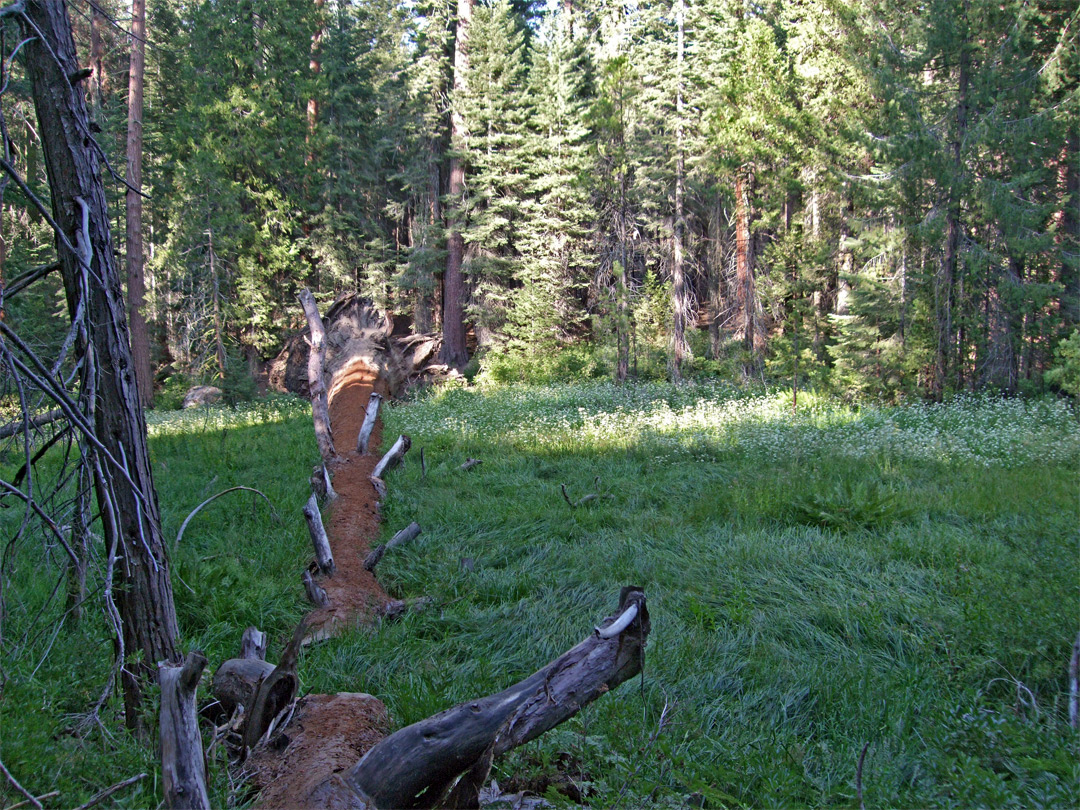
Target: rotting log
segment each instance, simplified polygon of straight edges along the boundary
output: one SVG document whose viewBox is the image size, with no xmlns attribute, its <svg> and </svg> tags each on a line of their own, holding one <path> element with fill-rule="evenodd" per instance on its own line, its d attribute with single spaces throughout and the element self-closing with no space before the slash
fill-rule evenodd
<svg viewBox="0 0 1080 810">
<path fill-rule="evenodd" d="M 213 675 L 211 693 L 218 702 L 224 715 L 228 717 L 241 705 L 246 711 L 251 707 L 253 698 L 261 681 L 270 675 L 276 667 L 272 664 L 258 658 L 235 658 L 224 661 Z"/>
<path fill-rule="evenodd" d="M 192 650 L 181 667 L 159 664 L 159 680 L 161 691 L 160 721 L 159 725 L 162 762 L 163 789 L 166 808 L 210 808 L 206 784 L 206 769 L 196 707 L 196 689 L 208 659 L 200 652 Z"/>
<path fill-rule="evenodd" d="M 305 570 L 302 574 L 302 582 L 304 586 L 307 597 L 316 607 L 320 608 L 329 606 L 330 601 L 326 592 L 314 579 L 310 571 Z"/>
<path fill-rule="evenodd" d="M 324 575 L 331 576 L 336 572 L 336 567 L 327 535 L 322 520 L 316 496 L 313 492 L 303 510 L 315 552 L 317 565 Z"/>
<path fill-rule="evenodd" d="M 376 392 L 372 391 L 365 412 L 365 417 L 360 431 L 358 436 L 357 451 L 362 455 L 367 454 L 370 437 L 376 422 L 379 408 L 382 397 Z"/>
<path fill-rule="evenodd" d="M 618 612 L 576 646 L 529 677 L 503 692 L 459 705 L 403 729 L 377 743 L 349 772 L 344 780 L 361 801 L 378 808 L 425 808 L 446 806 L 448 795 L 456 806 L 476 806 L 478 789 L 487 778 L 492 758 L 524 744 L 576 714 L 584 706 L 641 671 L 645 643 L 650 627 L 644 592 L 638 587 L 623 587 Z"/>
<path fill-rule="evenodd" d="M 259 682 L 251 701 L 243 733 L 243 750 L 249 752 L 281 725 L 294 704 L 299 688 L 297 669 L 299 651 L 306 632 L 306 621 L 301 621 L 295 630 L 292 638 L 283 651 L 277 666 Z"/>
<path fill-rule="evenodd" d="M 381 544 L 366 556 L 364 563 L 364 568 L 372 572 L 387 551 L 395 547 L 412 541 L 422 533 L 420 527 L 416 522 L 412 522 L 405 528 L 396 533 L 386 544 Z"/>
<path fill-rule="evenodd" d="M 306 287 L 297 294 L 303 308 L 310 332 L 310 350 L 308 360 L 308 381 L 314 427 L 319 450 L 325 463 L 336 457 L 328 408 L 328 394 L 324 379 L 326 347 L 326 332 L 313 295 Z"/>
<path fill-rule="evenodd" d="M 385 473 L 402 463 L 405 455 L 411 445 L 411 440 L 408 435 L 402 434 L 387 453 L 381 459 L 371 473 L 372 478 L 382 478 Z"/>
<path fill-rule="evenodd" d="M 267 639 L 266 634 L 260 631 L 254 626 L 247 627 L 242 635 L 239 658 L 265 660 L 265 656 L 267 645 Z"/>
</svg>

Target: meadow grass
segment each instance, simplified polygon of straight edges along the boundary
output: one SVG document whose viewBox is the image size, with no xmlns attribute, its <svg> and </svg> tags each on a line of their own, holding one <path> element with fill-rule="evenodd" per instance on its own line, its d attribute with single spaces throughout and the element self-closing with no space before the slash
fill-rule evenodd
<svg viewBox="0 0 1080 810">
<path fill-rule="evenodd" d="M 424 528 L 419 540 L 384 557 L 378 575 L 395 597 L 434 596 L 438 605 L 397 622 L 357 631 L 304 652 L 300 674 L 304 692 L 367 691 L 386 701 L 397 725 L 413 721 L 526 676 L 577 642 L 614 607 L 620 585 L 642 585 L 648 596 L 653 625 L 643 675 L 585 709 L 577 718 L 496 763 L 494 775 L 503 785 L 543 787 L 558 776 L 578 791 L 548 789 L 551 801 L 603 807 L 660 806 L 857 806 L 854 771 L 864 745 L 863 796 L 866 806 L 1076 806 L 1078 739 L 1065 722 L 1066 661 L 1078 627 L 1078 421 L 1063 402 L 962 398 L 944 405 L 850 406 L 803 394 L 793 416 L 788 394 L 752 395 L 724 386 L 583 384 L 446 390 L 384 411 L 386 444 L 405 431 L 414 439 L 407 467 L 390 473 L 383 539 L 414 519 Z M 151 447 L 166 536 L 171 544 L 184 517 L 206 497 L 234 485 L 257 487 L 270 498 L 277 513 L 249 493 L 230 493 L 200 512 L 172 553 L 183 649 L 205 649 L 212 667 L 235 652 L 242 629 L 252 623 L 269 632 L 274 660 L 305 608 L 298 575 L 312 553 L 300 511 L 317 453 L 306 404 L 286 398 L 247 406 L 150 415 Z M 121 730 L 115 698 L 102 715 L 110 736 L 72 734 L 106 681 L 110 644 L 97 600 L 83 624 L 56 626 L 60 600 L 48 601 L 58 577 L 44 538 L 32 533 L 14 549 L 17 576 L 5 584 L 0 757 L 31 791 L 61 790 L 60 805 L 75 805 L 103 786 L 144 770 L 153 776 L 118 799 L 119 806 L 149 806 L 160 800 L 156 754 Z M 211 762 L 214 805 L 225 805 L 230 785 L 219 758 Z M 561 496 L 564 483 L 572 500 L 599 495 L 573 510 Z M 484 462 L 467 473 L 457 468 L 469 456 Z M 428 475 L 421 477 L 418 448 L 425 448 Z M 10 535 L 15 510 L 0 517 Z"/>
<path fill-rule="evenodd" d="M 449 391 L 385 412 L 385 437 L 408 432 L 414 441 L 410 466 L 391 475 L 384 529 L 386 536 L 415 519 L 425 530 L 417 542 L 383 560 L 379 576 L 395 596 L 434 595 L 441 607 L 313 651 L 307 666 L 313 689 L 362 688 L 384 698 L 398 723 L 412 722 L 458 701 L 503 688 L 573 645 L 613 608 L 621 584 L 643 585 L 648 595 L 653 627 L 644 676 L 587 708 L 576 720 L 496 764 L 495 778 L 514 785 L 561 768 L 592 806 L 685 805 L 689 797 L 716 806 L 854 805 L 856 764 L 864 745 L 863 794 L 866 806 L 1069 806 L 1078 803 L 1077 740 L 1063 720 L 1068 654 L 1077 629 L 1077 471 L 1080 431 L 1073 409 L 1063 402 L 964 397 L 943 405 L 857 408 L 810 396 L 793 416 L 789 394 L 750 397 L 725 387 L 587 384 Z M 560 492 L 563 483 L 574 501 L 591 492 L 601 496 L 571 510 Z M 456 469 L 468 456 L 485 462 L 466 474 Z M 425 447 L 426 478 L 414 457 Z"/>
</svg>

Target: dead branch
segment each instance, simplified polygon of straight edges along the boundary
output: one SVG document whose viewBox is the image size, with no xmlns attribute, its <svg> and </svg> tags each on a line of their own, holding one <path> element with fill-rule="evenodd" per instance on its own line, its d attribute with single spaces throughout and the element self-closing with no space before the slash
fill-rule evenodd
<svg viewBox="0 0 1080 810">
<path fill-rule="evenodd" d="M 315 606 L 320 608 L 329 606 L 330 601 L 326 592 L 319 584 L 317 584 L 309 571 L 305 570 L 302 574 L 302 581 L 308 598 Z"/>
<path fill-rule="evenodd" d="M 469 774 L 459 792 L 474 792 L 486 779 L 491 759 L 531 740 L 577 713 L 582 707 L 641 671 L 645 642 L 650 626 L 643 591 L 633 587 L 622 590 L 619 613 L 603 623 L 608 628 L 633 608 L 636 615 L 622 631 L 608 639 L 595 632 L 559 658 L 521 682 L 500 693 L 456 706 L 398 731 L 375 745 L 350 771 L 344 780 L 362 801 L 379 808 L 425 808 L 442 806 L 461 774 Z"/>
<path fill-rule="evenodd" d="M 41 810 L 42 806 L 39 800 L 23 787 L 10 772 L 1 759 L 0 761 L 0 769 L 11 785 L 21 794 L 25 797 L 26 801 L 34 806 L 37 810 Z"/>
<path fill-rule="evenodd" d="M 362 426 L 358 436 L 357 451 L 362 455 L 367 454 L 370 437 L 376 422 L 379 408 L 382 399 L 381 395 L 376 392 L 372 391 L 365 412 L 365 417 Z"/>
<path fill-rule="evenodd" d="M 306 630 L 306 621 L 301 621 L 294 632 L 293 637 L 283 651 L 278 666 L 259 683 L 254 695 L 243 734 L 243 749 L 248 753 L 265 739 L 269 737 L 285 716 L 291 713 L 299 688 L 299 681 L 296 673 L 299 653 Z"/>
<path fill-rule="evenodd" d="M 28 419 L 17 419 L 0 426 L 0 440 L 5 439 L 28 428 L 36 428 L 44 426 L 60 420 L 64 418 L 64 412 L 58 407 Z"/>
<path fill-rule="evenodd" d="M 160 733 L 163 784 L 166 808 L 196 808 L 209 810 L 210 805 L 206 785 L 206 768 L 196 706 L 196 689 L 208 659 L 200 652 L 192 650 L 181 667 L 159 664 L 159 681 L 161 688 Z"/>
<path fill-rule="evenodd" d="M 267 645 L 267 639 L 266 634 L 260 631 L 255 626 L 248 626 L 242 635 L 240 653 L 239 657 L 243 659 L 250 659 L 265 660 L 265 656 Z"/>
<path fill-rule="evenodd" d="M 388 550 L 411 541 L 421 534 L 421 530 L 417 522 L 412 522 L 405 528 L 396 533 L 387 544 L 381 544 L 366 556 L 364 563 L 364 568 L 369 571 L 373 571 L 384 555 Z"/>
<path fill-rule="evenodd" d="M 378 463 L 371 473 L 371 477 L 382 479 L 385 473 L 402 463 L 405 455 L 411 446 L 411 440 L 409 436 L 402 434 L 387 453 L 383 457 Z"/>
<path fill-rule="evenodd" d="M 99 804 L 116 793 L 139 782 L 144 779 L 149 775 L 145 773 L 141 773 L 117 783 L 103 790 L 96 794 L 83 804 L 74 809 L 77 810 L 87 810 Z"/>
<path fill-rule="evenodd" d="M 336 570 L 336 568 L 331 549 L 322 520 L 316 497 L 313 493 L 303 509 L 319 569 L 327 576 L 332 576 Z"/>
<path fill-rule="evenodd" d="M 468 458 L 461 466 L 460 464 L 459 470 L 463 471 L 467 471 L 472 469 L 477 466 L 481 465 L 483 463 L 480 459 Z"/>
<path fill-rule="evenodd" d="M 322 464 L 313 466 L 313 472 L 310 481 L 311 488 L 313 493 L 318 496 L 319 500 L 326 501 L 334 500 L 338 497 L 336 492 L 333 488 L 330 476 L 326 464 Z"/>
<path fill-rule="evenodd" d="M 178 546 L 188 525 L 198 512 L 210 503 L 220 497 L 233 491 L 248 491 L 256 494 L 263 498 L 272 509 L 275 519 L 279 519 L 277 513 L 267 496 L 259 490 L 244 486 L 235 486 L 222 491 L 205 500 L 192 510 L 182 523 L 173 546 Z"/>
</svg>

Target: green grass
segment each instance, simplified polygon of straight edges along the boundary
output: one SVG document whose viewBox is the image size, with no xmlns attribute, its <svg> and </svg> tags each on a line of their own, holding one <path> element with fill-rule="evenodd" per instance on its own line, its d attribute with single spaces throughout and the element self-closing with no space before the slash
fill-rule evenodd
<svg viewBox="0 0 1080 810">
<path fill-rule="evenodd" d="M 584 637 L 613 607 L 622 584 L 644 586 L 653 622 L 644 675 L 588 707 L 577 718 L 496 763 L 494 776 L 505 786 L 533 785 L 565 805 L 571 782 L 590 807 L 685 806 L 692 794 L 712 806 L 856 806 L 855 770 L 860 751 L 867 745 L 862 781 L 866 807 L 1075 806 L 1080 802 L 1077 735 L 1065 723 L 1066 666 L 1077 629 L 1080 426 L 1072 409 L 1059 402 L 963 398 L 946 405 L 850 407 L 800 392 L 800 412 L 791 415 L 789 395 L 750 396 L 723 386 L 589 384 L 451 390 L 384 411 L 386 445 L 404 431 L 414 438 L 407 467 L 389 474 L 383 539 L 414 519 L 424 528 L 420 539 L 384 557 L 378 575 L 395 597 L 433 595 L 438 605 L 394 623 L 350 634 L 305 652 L 300 674 L 306 692 L 367 691 L 386 701 L 396 723 L 405 724 L 524 677 Z M 311 553 L 300 511 L 317 451 L 304 407 L 286 402 L 151 417 L 152 448 L 167 538 L 196 504 L 230 485 L 254 486 L 269 495 L 283 521 L 247 492 L 225 495 L 194 518 L 173 558 L 184 647 L 206 649 L 212 666 L 232 654 L 247 623 L 270 631 L 274 657 L 304 609 L 298 574 Z M 80 740 L 68 731 L 98 694 L 108 671 L 108 637 L 97 610 L 78 630 L 62 629 L 49 653 L 48 609 L 30 642 L 15 644 L 56 581 L 42 575 L 5 583 L 4 690 L 0 700 L 0 757 L 31 791 L 61 790 L 65 806 L 139 770 L 157 773 L 156 757 L 119 730 L 116 700 L 108 708 L 112 743 L 96 733 Z M 155 805 L 160 789 L 149 780 L 120 799 L 123 806 Z M 42 540 L 19 544 L 18 571 L 41 567 Z M 218 761 L 212 765 L 215 804 L 228 798 L 228 782 Z M 562 499 L 561 483 L 572 499 L 600 495 L 574 510 Z M 456 469 L 468 456 L 485 462 L 467 473 Z M 418 448 L 424 447 L 429 471 L 421 478 Z"/>
</svg>

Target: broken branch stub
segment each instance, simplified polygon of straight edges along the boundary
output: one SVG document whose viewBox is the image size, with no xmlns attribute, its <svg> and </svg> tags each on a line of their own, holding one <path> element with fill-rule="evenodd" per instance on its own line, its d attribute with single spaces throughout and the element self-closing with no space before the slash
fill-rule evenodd
<svg viewBox="0 0 1080 810">
<path fill-rule="evenodd" d="M 601 625 L 610 628 L 632 608 L 637 610 L 623 629 L 608 638 L 595 631 L 569 651 L 528 678 L 503 692 L 459 705 L 403 729 L 379 742 L 351 769 L 345 780 L 362 801 L 379 808 L 427 808 L 440 806 L 459 777 L 469 771 L 470 789 L 486 780 L 491 756 L 498 756 L 533 739 L 576 714 L 584 706 L 640 672 L 650 625 L 643 591 L 635 586 L 622 589 L 619 611 Z"/>
<path fill-rule="evenodd" d="M 381 479 L 385 473 L 402 463 L 405 455 L 411 445 L 411 440 L 408 435 L 402 434 L 387 453 L 381 459 L 371 473 L 371 477 Z"/>
<path fill-rule="evenodd" d="M 411 541 L 421 534 L 421 530 L 419 526 L 416 522 L 412 522 L 405 528 L 396 533 L 387 544 L 381 544 L 366 556 L 364 563 L 364 568 L 369 571 L 373 571 L 384 555 L 388 550 Z"/>
<path fill-rule="evenodd" d="M 365 417 L 360 431 L 358 436 L 357 451 L 362 455 L 367 454 L 370 437 L 376 422 L 379 408 L 382 397 L 378 393 L 373 391 L 370 396 L 365 412 Z"/>
<path fill-rule="evenodd" d="M 302 574 L 302 581 L 308 598 L 315 606 L 320 608 L 329 606 L 330 601 L 326 592 L 314 579 L 309 571 L 305 570 Z"/>
<path fill-rule="evenodd" d="M 293 703 L 299 690 L 299 680 L 296 673 L 300 648 L 306 632 L 306 621 L 301 621 L 295 630 L 292 638 L 283 651 L 278 665 L 258 683 L 251 700 L 251 706 L 243 732 L 243 746 L 246 752 L 254 749 L 264 737 L 270 736 Z"/>
<path fill-rule="evenodd" d="M 200 652 L 191 651 L 182 666 L 171 666 L 165 663 L 159 664 L 159 682 L 161 690 L 161 703 L 159 724 L 163 785 L 166 808 L 191 808 L 199 810 L 210 807 L 206 784 L 206 767 L 199 728 L 196 701 L 196 689 L 208 659 Z"/>
<path fill-rule="evenodd" d="M 326 332 L 313 295 L 306 287 L 297 294 L 303 308 L 311 336 L 310 342 L 311 346 L 308 361 L 308 380 L 312 409 L 313 423 L 319 449 L 324 462 L 332 460 L 336 455 L 332 435 L 328 406 L 328 396 L 324 376 L 326 348 Z"/>
<path fill-rule="evenodd" d="M 267 645 L 267 639 L 266 634 L 260 631 L 254 626 L 250 626 L 245 629 L 242 635 L 239 658 L 265 660 L 265 656 Z"/>
<path fill-rule="evenodd" d="M 328 538 L 323 524 L 316 495 L 313 493 L 304 507 L 303 511 L 315 552 L 317 565 L 324 575 L 332 577 L 336 568 Z"/>
</svg>

